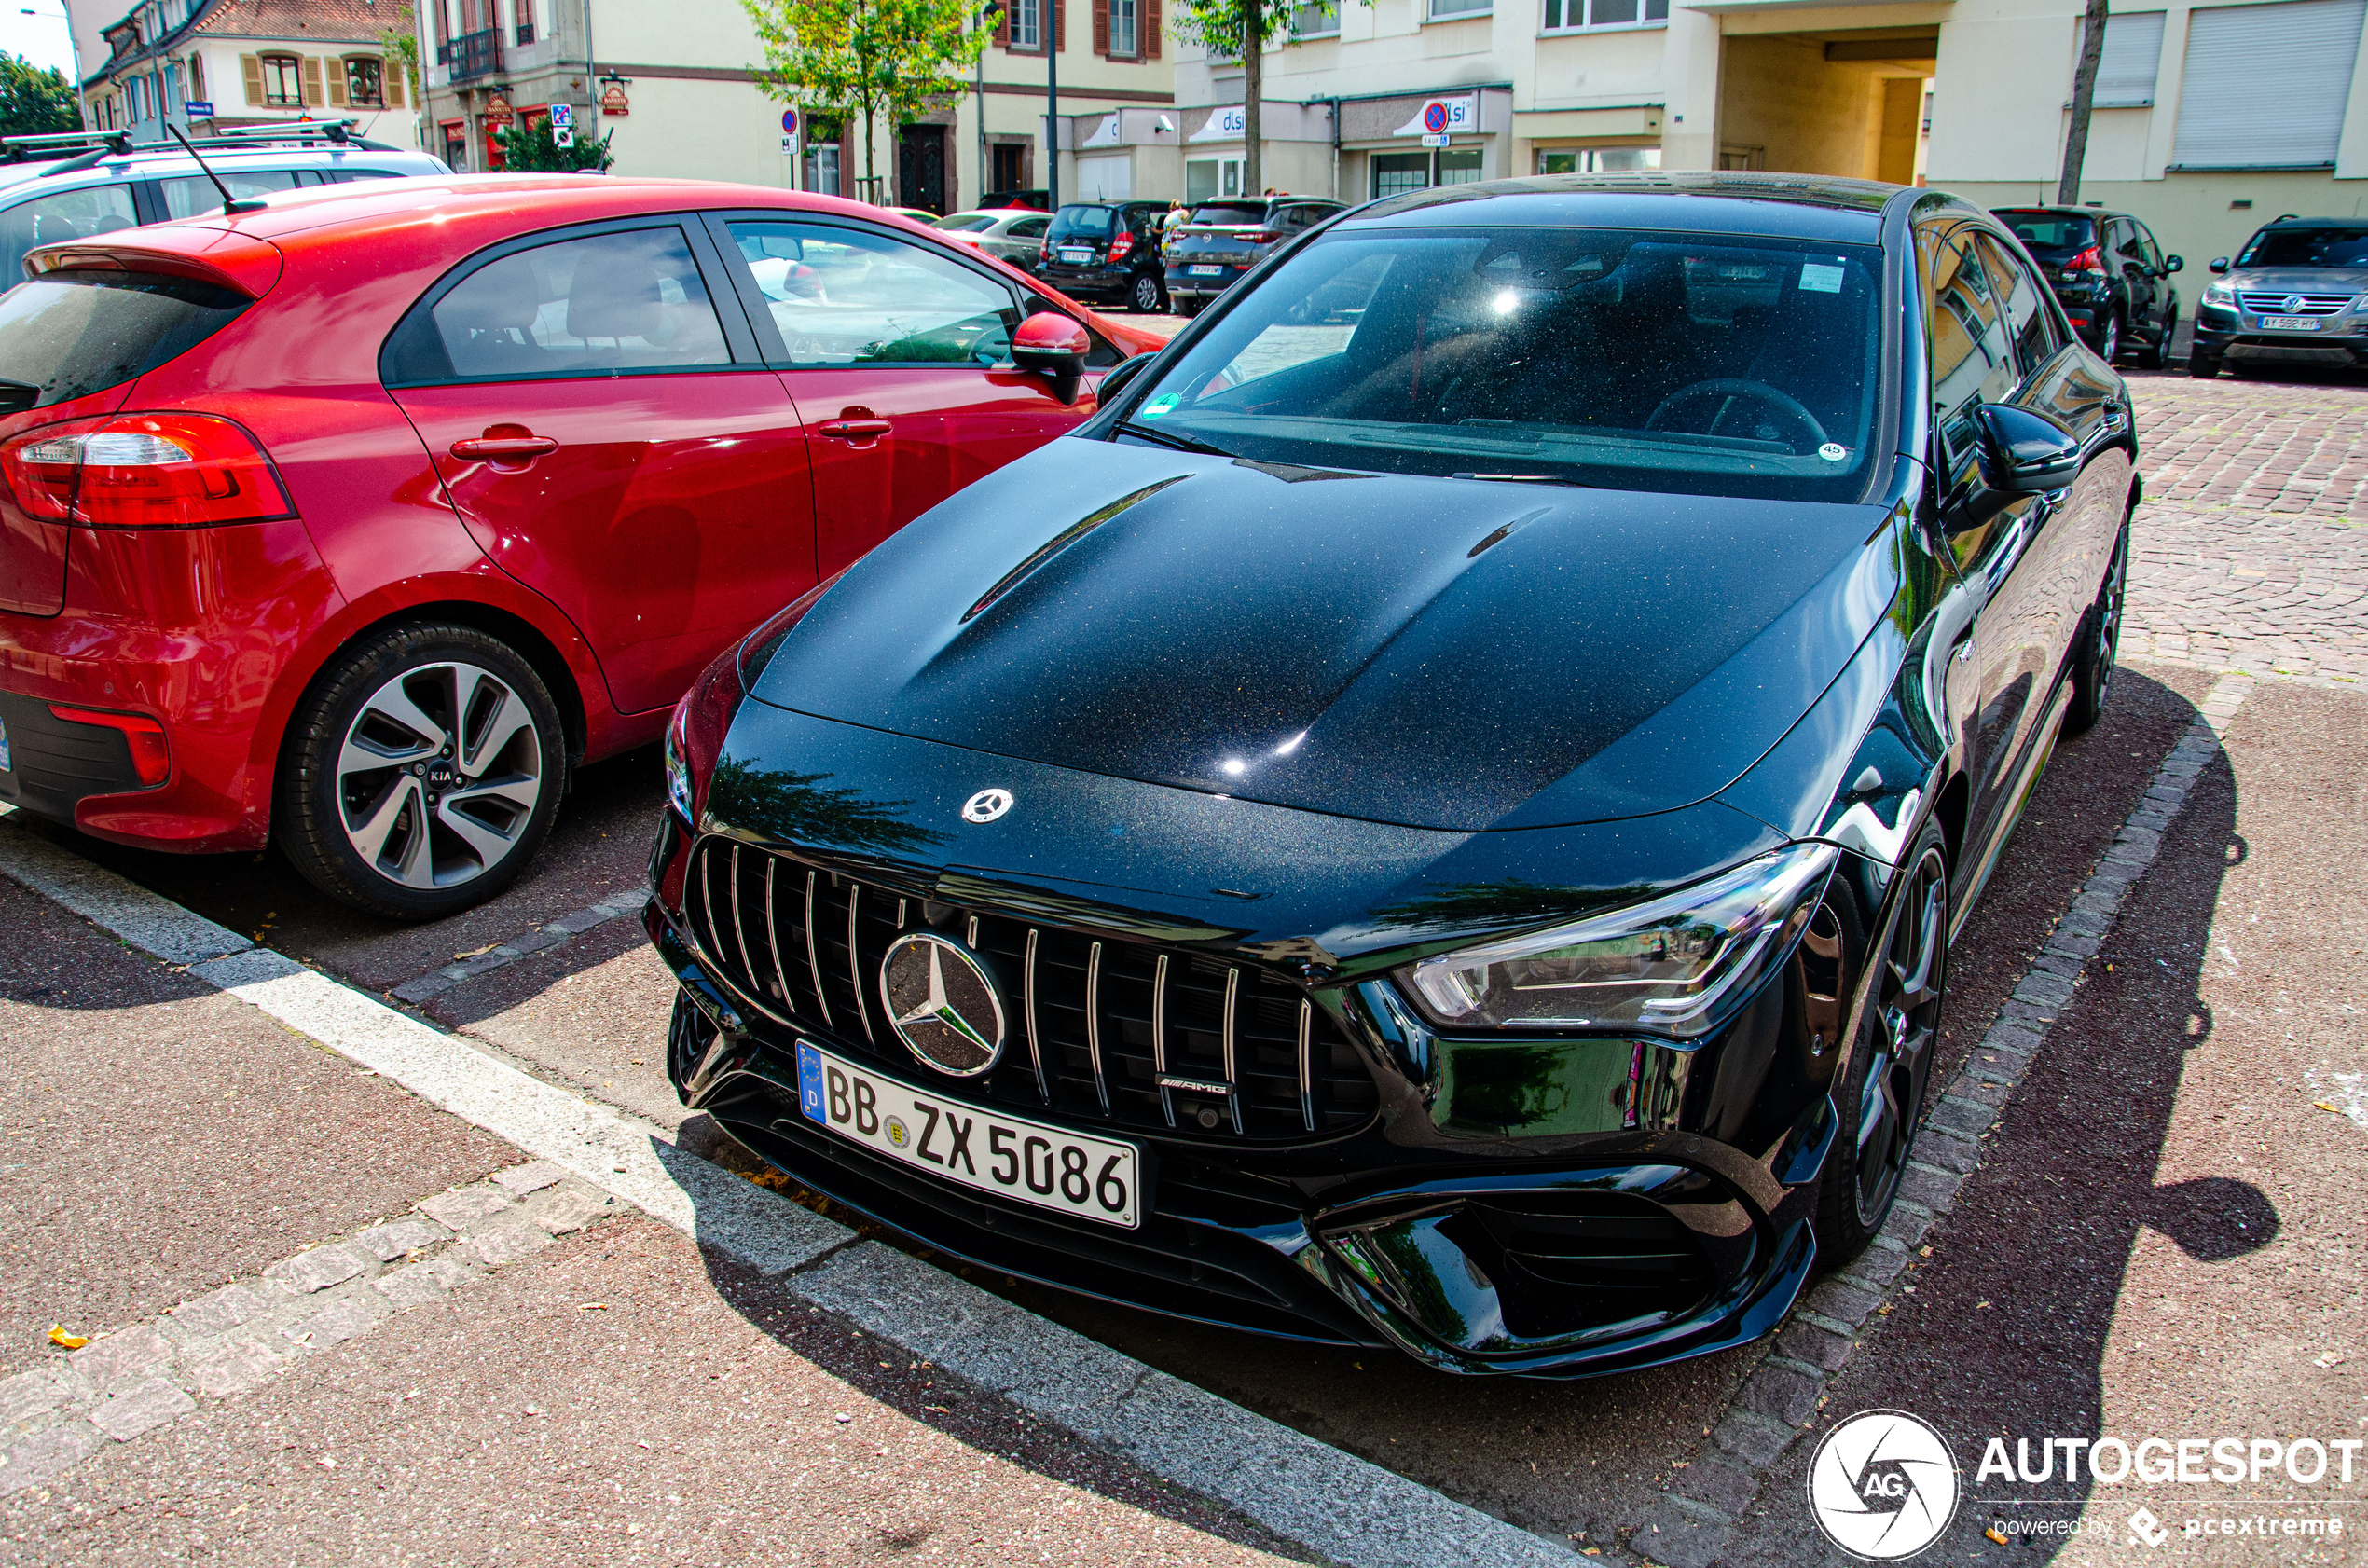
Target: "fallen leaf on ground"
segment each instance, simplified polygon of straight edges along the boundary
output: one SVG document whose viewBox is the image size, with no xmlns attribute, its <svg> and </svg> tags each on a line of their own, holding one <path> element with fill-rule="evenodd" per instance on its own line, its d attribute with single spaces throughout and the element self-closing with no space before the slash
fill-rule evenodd
<svg viewBox="0 0 2368 1568">
<path fill-rule="evenodd" d="M 53 1325 L 48 1335 L 48 1342 L 68 1350 L 79 1349 L 89 1342 L 89 1337 L 71 1334 L 64 1331 L 62 1325 Z"/>
<path fill-rule="evenodd" d="M 491 952 L 498 943 L 489 943 L 475 949 L 463 952 L 458 952 L 453 955 L 454 961 L 464 961 Z"/>
<path fill-rule="evenodd" d="M 592 1301 L 579 1304 L 578 1311 L 609 1310 L 609 1304 L 603 1301 Z"/>
<path fill-rule="evenodd" d="M 1993 1526 L 1985 1529 L 1984 1534 L 1987 1537 L 1995 1543 L 2003 1546 L 2010 1544 L 2007 1537 Z"/>
</svg>

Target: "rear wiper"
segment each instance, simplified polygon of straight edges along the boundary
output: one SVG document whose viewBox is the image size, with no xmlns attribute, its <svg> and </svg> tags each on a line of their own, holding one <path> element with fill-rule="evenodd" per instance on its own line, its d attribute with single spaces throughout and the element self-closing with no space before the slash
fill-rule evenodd
<svg viewBox="0 0 2368 1568">
<path fill-rule="evenodd" d="M 1115 429 L 1120 433 L 1131 435 L 1174 449 L 1200 454 L 1231 458 L 1236 455 L 1214 445 L 1190 437 L 1153 428 L 1136 420 L 1121 420 Z"/>
<path fill-rule="evenodd" d="M 1455 479 L 1507 483 L 1555 485 L 1572 488 L 1599 488 L 1570 478 L 1559 475 L 1502 473 L 1467 472 L 1452 473 L 1449 477 Z"/>
</svg>

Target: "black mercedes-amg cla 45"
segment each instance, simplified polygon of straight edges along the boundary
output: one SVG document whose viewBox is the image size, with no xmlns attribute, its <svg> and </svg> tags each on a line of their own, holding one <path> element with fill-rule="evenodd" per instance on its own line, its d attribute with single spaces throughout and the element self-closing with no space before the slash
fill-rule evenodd
<svg viewBox="0 0 2368 1568">
<path fill-rule="evenodd" d="M 1869 1245 L 1897 1193 L 1932 1078 L 1950 946 L 2058 739 L 2095 722 L 2113 674 L 2136 477 L 2127 390 L 2078 339 L 2018 244 L 1986 213 L 1939 192 L 1779 175 L 1510 180 L 1408 195 L 1353 210 L 1289 243 L 1159 354 L 1109 372 L 1090 422 L 946 501 L 767 624 L 705 674 L 672 723 L 648 929 L 680 982 L 668 1059 L 681 1094 L 798 1182 L 960 1259 L 1137 1307 L 1271 1334 L 1400 1349 L 1445 1371 L 1577 1375 L 1697 1355 L 1769 1331 L 1812 1273 Z M 1078 383 L 1084 367 L 1036 349 L 1016 368 Z"/>
</svg>

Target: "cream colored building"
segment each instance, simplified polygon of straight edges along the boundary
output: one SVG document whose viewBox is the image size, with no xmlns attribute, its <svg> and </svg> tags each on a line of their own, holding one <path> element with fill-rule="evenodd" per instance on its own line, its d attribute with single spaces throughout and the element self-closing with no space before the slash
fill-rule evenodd
<svg viewBox="0 0 2368 1568">
<path fill-rule="evenodd" d="M 86 120 L 94 129 L 129 131 L 136 141 L 169 141 L 168 125 L 197 133 L 335 117 L 351 119 L 365 138 L 406 148 L 420 146 L 418 114 L 398 62 L 382 36 L 388 18 L 365 0 L 147 0 L 124 11 L 117 1 L 113 18 L 98 26 L 105 52 L 83 58 L 87 73 L 81 87 Z M 94 8 L 87 0 L 75 0 L 76 21 Z"/>
<path fill-rule="evenodd" d="M 1097 0 L 1091 14 L 1052 16 L 1049 0 L 1011 1 L 969 87 L 909 127 L 873 126 L 868 166 L 863 128 L 791 116 L 756 85 L 762 48 L 738 0 L 423 0 L 420 20 L 430 148 L 463 170 L 494 167 L 490 135 L 503 117 L 544 115 L 555 102 L 570 105 L 579 135 L 612 134 L 617 172 L 712 178 L 870 198 L 885 203 L 954 211 L 988 191 L 1046 185 L 1045 39 L 1053 40 L 1059 80 L 1062 191 L 1162 197 L 1181 191 L 1171 63 L 1163 46 L 1157 0 Z"/>
</svg>

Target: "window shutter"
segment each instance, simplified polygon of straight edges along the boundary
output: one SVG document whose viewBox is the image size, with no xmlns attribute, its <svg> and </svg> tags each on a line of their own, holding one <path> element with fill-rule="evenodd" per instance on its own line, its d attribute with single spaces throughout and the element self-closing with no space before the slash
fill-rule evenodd
<svg viewBox="0 0 2368 1568">
<path fill-rule="evenodd" d="M 392 56 L 381 60 L 381 93 L 385 104 L 390 107 L 402 107 L 405 103 L 405 68 L 401 56 Z"/>
<path fill-rule="evenodd" d="M 1108 0 L 1093 0 L 1092 26 L 1093 30 L 1093 51 L 1107 58 L 1109 53 L 1109 33 Z"/>
<path fill-rule="evenodd" d="M 305 56 L 301 62 L 301 94 L 304 105 L 308 107 L 320 107 L 324 101 L 321 62 L 318 57 Z"/>
<path fill-rule="evenodd" d="M 2291 0 L 2287 3 L 2200 8 L 2192 12 L 2172 168 L 2325 167 L 2334 162 L 2362 26 L 2364 0 Z"/>
<path fill-rule="evenodd" d="M 2095 107 L 2142 107 L 2154 104 L 2166 15 L 2161 12 L 2118 13 L 2108 18 L 2095 85 L 2093 103 Z"/>
<path fill-rule="evenodd" d="M 343 61 L 332 60 L 327 62 L 327 97 L 329 105 L 335 107 L 345 107 L 348 103 L 348 88 Z"/>
<path fill-rule="evenodd" d="M 245 101 L 249 106 L 261 106 L 264 103 L 263 78 L 260 58 L 253 53 L 240 56 L 243 78 Z"/>
<path fill-rule="evenodd" d="M 1047 0 L 1053 14 L 1053 48 L 1059 52 L 1066 52 L 1066 32 L 1067 6 L 1064 0 Z"/>
<path fill-rule="evenodd" d="M 992 42 L 998 47 L 1008 49 L 1011 42 L 1010 5 L 1008 0 L 1006 4 L 999 6 L 994 13 Z M 1018 0 L 1018 3 L 1027 3 L 1027 0 Z"/>
<path fill-rule="evenodd" d="M 1163 18 L 1162 0 L 1140 0 L 1142 10 L 1140 47 L 1144 60 L 1154 61 L 1162 59 L 1162 40 Z"/>
</svg>

